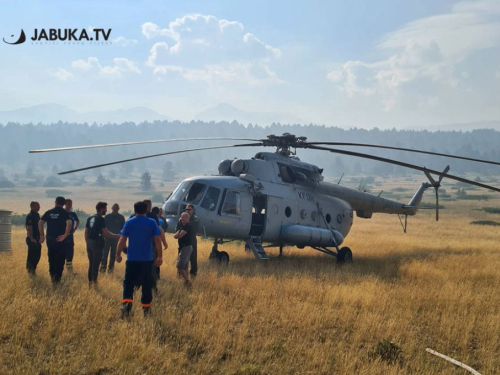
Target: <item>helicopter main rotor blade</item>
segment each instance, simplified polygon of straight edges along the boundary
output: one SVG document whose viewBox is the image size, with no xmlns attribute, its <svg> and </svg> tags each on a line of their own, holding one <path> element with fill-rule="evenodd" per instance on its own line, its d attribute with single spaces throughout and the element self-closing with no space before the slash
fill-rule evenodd
<svg viewBox="0 0 500 375">
<path fill-rule="evenodd" d="M 169 139 L 156 140 L 142 141 L 129 142 L 115 143 L 106 144 L 90 145 L 76 146 L 57 148 L 46 149 L 30 150 L 29 153 L 40 153 L 47 152 L 66 151 L 86 149 L 108 147 L 112 147 L 129 145 L 148 144 L 156 143 L 177 142 L 191 141 L 206 140 L 226 140 L 249 141 L 254 141 L 258 142 L 262 140 L 256 139 L 239 138 L 221 137 L 211 137 L 207 138 L 191 138 Z"/>
<path fill-rule="evenodd" d="M 306 146 L 307 149 L 307 145 L 320 145 L 343 146 L 356 146 L 386 149 L 404 151 L 432 155 L 452 158 L 470 161 L 491 164 L 496 165 L 500 165 L 500 162 L 496 162 L 487 160 L 471 158 L 466 157 L 440 153 L 427 151 L 404 148 L 371 144 L 356 143 L 334 142 L 303 142 Z"/>
<path fill-rule="evenodd" d="M 329 152 L 351 156 L 359 157 L 383 162 L 400 166 L 412 169 L 421 171 L 425 173 L 426 171 L 437 175 L 441 175 L 450 179 L 465 183 L 498 192 L 500 192 L 500 188 L 498 188 L 480 183 L 442 172 L 415 165 L 394 160 L 361 153 L 343 150 L 333 149 L 325 147 L 317 146 L 311 146 L 310 149 L 329 151 Z"/>
<path fill-rule="evenodd" d="M 98 168 L 118 164 L 132 161 L 144 159 L 161 156 L 189 152 L 205 150 L 218 149 L 224 148 L 239 147 L 262 146 L 262 143 L 254 143 L 250 144 L 244 144 L 230 145 L 216 146 L 200 148 L 188 149 L 176 151 L 150 155 L 117 161 L 108 163 L 100 164 L 82 168 L 61 172 L 57 174 L 62 175 Z"/>
</svg>

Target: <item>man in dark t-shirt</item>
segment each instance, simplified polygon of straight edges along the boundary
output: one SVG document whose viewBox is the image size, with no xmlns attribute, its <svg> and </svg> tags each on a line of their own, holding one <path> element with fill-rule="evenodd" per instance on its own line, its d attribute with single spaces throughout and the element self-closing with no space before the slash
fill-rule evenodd
<svg viewBox="0 0 500 375">
<path fill-rule="evenodd" d="M 147 210 L 146 217 L 153 219 L 157 225 L 159 229 L 160 233 L 160 240 L 163 245 L 165 251 L 168 247 L 168 244 L 167 244 L 164 232 L 161 226 L 157 216 L 152 211 L 152 204 L 151 200 L 147 199 L 142 201 L 147 205 Z M 153 253 L 152 276 L 153 279 L 152 284 L 152 289 L 157 291 L 157 281 L 160 277 L 160 267 L 155 262 L 157 256 L 158 250 L 156 247 L 155 243 L 153 243 Z"/>
<path fill-rule="evenodd" d="M 104 248 L 103 255 L 101 262 L 100 272 L 105 272 L 108 265 L 108 253 L 109 255 L 109 265 L 108 272 L 111 273 L 113 272 L 116 255 L 116 249 L 118 241 L 114 238 L 107 237 L 105 240 L 105 244 Z M 120 207 L 117 203 L 114 203 L 112 207 L 112 213 L 107 214 L 104 218 L 105 220 L 107 229 L 112 233 L 120 233 L 125 223 L 125 217 L 119 213 Z"/>
<path fill-rule="evenodd" d="M 44 213 L 38 224 L 40 236 L 39 243 L 41 244 L 45 241 L 44 224 L 47 223 L 47 235 L 46 235 L 48 254 L 49 266 L 49 273 L 54 284 L 60 283 L 64 267 L 65 259 L 65 252 L 66 248 L 64 242 L 70 233 L 72 223 L 68 213 L 63 207 L 65 203 L 65 198 L 60 196 L 56 198 L 54 208 Z"/>
<path fill-rule="evenodd" d="M 189 222 L 189 214 L 185 212 L 181 214 L 179 229 L 175 231 L 174 238 L 178 239 L 179 251 L 177 265 L 178 273 L 185 281 L 186 286 L 189 288 L 191 285 L 189 278 L 188 265 L 189 261 L 192 251 L 192 237 L 191 239 L 192 228 Z"/>
<path fill-rule="evenodd" d="M 189 262 L 190 262 L 190 274 L 192 277 L 196 277 L 198 272 L 197 259 L 197 237 L 196 237 L 200 223 L 198 218 L 195 214 L 195 210 L 193 204 L 187 204 L 186 211 L 189 215 L 189 223 L 192 229 L 190 234 L 191 240 L 192 251 Z M 177 225 L 181 225 L 180 219 Z"/>
<path fill-rule="evenodd" d="M 26 216 L 26 220 L 25 225 L 26 225 L 27 235 L 26 242 L 28 247 L 28 251 L 26 265 L 27 270 L 30 275 L 35 275 L 37 266 L 39 262 L 41 255 L 41 245 L 39 241 L 40 233 L 38 228 L 38 224 L 40 217 L 38 213 L 40 209 L 40 203 L 33 201 L 30 204 L 30 213 Z"/>
<path fill-rule="evenodd" d="M 77 230 L 80 223 L 79 219 L 76 213 L 72 209 L 72 203 L 73 203 L 71 199 L 66 199 L 65 205 L 65 209 L 68 213 L 72 222 L 72 226 L 71 231 L 68 237 L 65 242 L 66 250 L 66 267 L 69 272 L 73 272 L 72 262 L 74 255 L 74 232 Z"/>
<path fill-rule="evenodd" d="M 106 214 L 107 208 L 107 202 L 98 202 L 96 206 L 96 214 L 87 219 L 85 231 L 85 239 L 87 246 L 87 251 L 89 262 L 88 277 L 89 285 L 97 284 L 97 282 L 99 271 L 99 266 L 102 260 L 104 245 L 104 237 L 115 238 L 117 241 L 120 237 L 119 234 L 110 233 L 107 229 L 105 220 L 103 216 Z"/>
</svg>

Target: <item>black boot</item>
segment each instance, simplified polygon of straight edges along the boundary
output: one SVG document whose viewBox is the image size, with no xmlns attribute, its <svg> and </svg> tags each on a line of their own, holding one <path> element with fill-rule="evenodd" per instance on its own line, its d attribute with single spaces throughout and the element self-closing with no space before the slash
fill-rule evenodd
<svg viewBox="0 0 500 375">
<path fill-rule="evenodd" d="M 125 319 L 129 318 L 132 308 L 132 303 L 130 302 L 126 302 L 122 304 L 121 311 L 121 319 Z"/>
</svg>

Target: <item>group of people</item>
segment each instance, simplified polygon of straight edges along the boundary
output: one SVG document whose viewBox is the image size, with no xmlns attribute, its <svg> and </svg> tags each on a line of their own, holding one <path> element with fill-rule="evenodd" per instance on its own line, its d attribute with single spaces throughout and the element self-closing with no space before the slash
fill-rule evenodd
<svg viewBox="0 0 500 375">
<path fill-rule="evenodd" d="M 122 318 L 128 317 L 132 309 L 134 291 L 140 287 L 142 291 L 141 302 L 145 316 L 150 313 L 153 290 L 157 290 L 157 281 L 160 277 L 160 267 L 163 262 L 163 251 L 169 248 L 164 234 L 168 227 L 167 221 L 163 218 L 161 209 L 157 207 L 152 208 L 151 200 L 145 200 L 134 204 L 134 212 L 127 221 L 119 212 L 120 208 L 117 203 L 113 204 L 111 213 L 107 214 L 107 202 L 97 202 L 96 213 L 88 218 L 85 227 L 84 235 L 89 263 L 88 272 L 89 286 L 97 284 L 99 272 L 113 272 L 115 261 L 121 264 L 123 252 L 127 255 L 123 285 L 123 295 L 121 312 Z M 68 271 L 73 273 L 74 235 L 80 224 L 78 217 L 72 209 L 72 201 L 58 196 L 55 201 L 55 207 L 45 212 L 42 217 L 39 216 L 40 206 L 39 202 L 30 202 L 30 212 L 26 217 L 26 223 L 28 252 L 26 266 L 28 273 L 32 276 L 36 276 L 36 269 L 41 256 L 42 244 L 46 241 L 51 281 L 55 284 L 60 283 L 65 264 Z M 199 224 L 192 205 L 188 204 L 175 228 L 174 238 L 178 240 L 179 249 L 177 264 L 178 276 L 183 279 L 187 288 L 191 288 L 190 276 L 195 277 L 198 271 L 197 262 L 197 242 L 196 235 Z M 45 235 L 45 223 L 48 229 Z M 191 271 L 187 271 L 191 262 Z"/>
</svg>

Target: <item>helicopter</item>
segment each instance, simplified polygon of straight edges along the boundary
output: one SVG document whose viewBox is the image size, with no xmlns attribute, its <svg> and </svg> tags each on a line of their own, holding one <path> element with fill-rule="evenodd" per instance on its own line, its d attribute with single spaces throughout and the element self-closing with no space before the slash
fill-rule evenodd
<svg viewBox="0 0 500 375">
<path fill-rule="evenodd" d="M 349 247 L 341 247 L 353 224 L 355 215 L 359 218 L 370 219 L 374 213 L 397 214 L 406 234 L 408 216 L 416 215 L 425 191 L 430 188 L 435 189 L 436 205 L 436 220 L 439 220 L 439 189 L 444 177 L 500 193 L 500 188 L 448 174 L 450 166 L 441 171 L 369 154 L 328 147 L 326 146 L 346 146 L 388 149 L 432 155 L 498 165 L 497 162 L 427 151 L 371 144 L 336 142 L 308 142 L 306 137 L 285 133 L 281 136 L 270 135 L 265 139 L 233 138 L 224 137 L 169 139 L 33 150 L 29 153 L 65 151 L 139 144 L 169 142 L 225 140 L 250 141 L 254 142 L 188 149 L 138 157 L 71 170 L 57 173 L 61 175 L 137 160 L 180 153 L 235 147 L 275 147 L 275 152 L 258 152 L 250 159 L 225 159 L 220 162 L 217 175 L 195 176 L 183 180 L 167 198 L 162 207 L 168 224 L 169 232 L 173 233 L 175 226 L 187 204 L 193 204 L 200 222 L 198 235 L 215 240 L 209 257 L 223 263 L 229 262 L 229 253 L 219 250 L 218 246 L 234 240 L 244 241 L 246 248 L 252 251 L 256 259 L 263 260 L 269 259 L 265 249 L 271 247 L 279 247 L 280 257 L 284 246 L 309 247 L 336 258 L 338 263 L 351 263 L 354 257 Z M 317 166 L 300 160 L 297 156 L 297 149 L 308 149 L 346 155 L 379 161 L 423 172 L 428 181 L 422 183 L 408 203 L 403 203 L 337 184 L 324 181 L 323 170 Z"/>
</svg>

